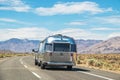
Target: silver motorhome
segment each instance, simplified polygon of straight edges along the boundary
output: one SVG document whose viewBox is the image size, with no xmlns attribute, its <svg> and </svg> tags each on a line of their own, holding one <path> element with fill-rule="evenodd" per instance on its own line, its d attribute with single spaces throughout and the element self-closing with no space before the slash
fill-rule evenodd
<svg viewBox="0 0 120 80">
<path fill-rule="evenodd" d="M 47 66 L 67 66 L 67 69 L 72 69 L 72 66 L 75 65 L 75 62 L 73 58 L 74 53 L 76 53 L 76 45 L 74 39 L 70 37 L 61 35 L 62 34 L 58 34 L 56 35 L 50 36 L 45 39 L 44 40 L 40 42 L 38 51 L 36 51 L 35 56 L 35 65 L 37 65 L 41 66 L 42 70 L 43 69 Z M 35 52 L 34 49 L 33 51 Z"/>
</svg>

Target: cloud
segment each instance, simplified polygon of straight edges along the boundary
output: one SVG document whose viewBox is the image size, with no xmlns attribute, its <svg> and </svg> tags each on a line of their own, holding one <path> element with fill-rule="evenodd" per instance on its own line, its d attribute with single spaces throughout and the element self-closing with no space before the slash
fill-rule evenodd
<svg viewBox="0 0 120 80">
<path fill-rule="evenodd" d="M 13 19 L 7 18 L 0 18 L 0 21 L 7 22 L 13 22 L 11 23 L 16 22 L 18 21 Z"/>
<path fill-rule="evenodd" d="M 100 22 L 104 24 L 111 24 L 116 25 L 120 25 L 120 15 L 117 15 L 113 16 L 108 16 L 100 17 L 96 17 L 92 20 Z"/>
<path fill-rule="evenodd" d="M 1 4 L 0 9 L 1 10 L 9 10 L 19 12 L 28 12 L 31 8 L 31 7 L 20 0 L 0 0 L 0 6 Z"/>
<path fill-rule="evenodd" d="M 113 24 L 120 24 L 120 16 L 109 16 L 111 17 L 107 17 L 103 19 L 105 22 Z"/>
<path fill-rule="evenodd" d="M 108 38 L 117 37 L 115 36 L 120 36 L 120 32 L 115 32 L 111 33 L 108 37 Z"/>
<path fill-rule="evenodd" d="M 86 25 L 86 23 L 82 21 L 74 21 L 66 24 L 72 26 L 77 26 Z"/>
<path fill-rule="evenodd" d="M 73 37 L 74 35 L 74 38 L 78 39 L 78 38 L 88 35 L 84 30 L 80 29 L 66 28 L 68 29 L 65 29 L 54 32 L 54 34 L 61 34 Z"/>
<path fill-rule="evenodd" d="M 120 28 L 109 28 L 105 27 L 102 27 L 98 28 L 93 28 L 90 30 L 96 30 L 100 31 L 111 30 L 120 30 Z"/>
<path fill-rule="evenodd" d="M 83 29 L 75 28 L 65 28 L 67 29 L 60 30 L 55 32 L 55 34 L 59 34 L 58 33 L 72 37 L 76 39 L 105 39 L 107 37 L 102 36 L 104 35 L 94 33 Z"/>
<path fill-rule="evenodd" d="M 11 23 L 23 24 L 24 25 L 36 25 L 31 23 L 20 21 L 15 19 L 9 18 L 0 18 L 0 22 Z M 6 25 L 5 23 L 4 25 Z M 1 26 L 1 23 L 0 24 Z M 2 24 L 3 24 L 4 23 L 2 23 Z"/>
<path fill-rule="evenodd" d="M 82 2 L 74 2 L 60 3 L 54 4 L 53 7 L 47 7 L 49 8 L 42 7 L 36 8 L 35 13 L 39 14 L 37 15 L 45 16 L 49 16 L 61 14 L 63 15 L 66 14 L 79 14 L 87 12 L 93 14 L 102 13 L 108 11 L 112 11 L 112 8 L 105 8 L 107 9 L 103 8 L 100 8 L 98 4 L 94 2 L 86 1 Z"/>
<path fill-rule="evenodd" d="M 36 40 L 34 39 L 41 40 L 42 40 L 48 36 L 55 34 L 61 34 L 72 37 L 75 39 L 102 39 L 106 38 L 106 36 L 104 37 L 103 35 L 97 34 L 91 32 L 85 31 L 86 30 L 75 28 L 77 29 L 73 28 L 75 29 L 71 28 L 69 28 L 61 30 L 55 31 L 51 31 L 45 28 L 30 27 L 26 27 L 28 28 L 24 28 L 10 29 L 0 29 L 0 38 L 1 36 L 0 40 L 6 40 L 11 38 L 15 38 L 26 39 L 26 38 L 28 39 L 32 39 Z"/>
<path fill-rule="evenodd" d="M 50 31 L 44 28 L 43 28 L 29 27 L 28 28 L 24 28 L 10 29 L 0 29 L 0 38 L 1 36 L 0 40 L 6 40 L 11 38 L 15 38 L 26 39 L 24 38 L 31 39 L 39 39 L 39 40 L 44 38 L 48 36 L 49 36 L 50 33 L 48 32 Z"/>
</svg>

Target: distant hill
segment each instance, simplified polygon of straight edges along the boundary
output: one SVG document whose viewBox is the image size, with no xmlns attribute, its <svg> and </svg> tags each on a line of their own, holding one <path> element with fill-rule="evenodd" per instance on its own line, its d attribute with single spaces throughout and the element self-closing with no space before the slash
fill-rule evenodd
<svg viewBox="0 0 120 80">
<path fill-rule="evenodd" d="M 79 39 L 81 40 L 77 40 L 75 41 L 77 45 L 77 52 L 79 53 L 84 50 L 91 46 L 96 44 L 102 42 L 102 40 L 87 40 Z"/>
<path fill-rule="evenodd" d="M 120 53 L 120 36 L 118 37 L 114 37 L 107 40 L 99 43 L 92 46 L 91 46 L 85 50 L 80 53 Z"/>
<path fill-rule="evenodd" d="M 0 50 L 8 50 L 16 52 L 31 52 L 32 49 L 34 49 L 38 48 L 39 44 L 39 41 L 38 40 L 34 40 L 22 39 L 13 38 L 5 41 L 1 41 L 0 44 Z M 80 52 L 83 50 L 84 50 L 90 46 L 95 44 L 101 42 L 101 40 L 87 40 L 79 39 L 81 40 L 76 40 L 77 47 L 77 51 Z"/>
<path fill-rule="evenodd" d="M 34 40 L 22 39 L 13 38 L 5 41 L 1 41 L 0 44 L 0 50 L 8 50 L 16 52 L 30 52 L 33 50 L 31 49 L 38 48 L 39 42 L 38 40 Z"/>
<path fill-rule="evenodd" d="M 77 40 L 75 41 L 77 45 L 77 52 L 80 53 L 120 53 L 120 37 L 114 37 L 112 38 L 111 38 L 105 41 L 99 40 L 82 40 L 84 39 Z M 40 40 L 39 42 L 39 40 L 35 40 L 21 39 L 14 38 L 4 41 L 0 41 L 0 50 L 1 50 L 5 51 L 3 50 L 18 52 L 31 52 L 33 48 L 34 49 L 38 48 Z"/>
</svg>

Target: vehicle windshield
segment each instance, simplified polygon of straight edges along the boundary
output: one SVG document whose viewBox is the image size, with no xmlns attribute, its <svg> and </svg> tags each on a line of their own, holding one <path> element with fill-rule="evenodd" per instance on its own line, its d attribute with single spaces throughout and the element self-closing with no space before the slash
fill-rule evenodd
<svg viewBox="0 0 120 80">
<path fill-rule="evenodd" d="M 69 52 L 70 50 L 70 44 L 68 43 L 54 43 L 54 51 L 58 51 Z"/>
</svg>

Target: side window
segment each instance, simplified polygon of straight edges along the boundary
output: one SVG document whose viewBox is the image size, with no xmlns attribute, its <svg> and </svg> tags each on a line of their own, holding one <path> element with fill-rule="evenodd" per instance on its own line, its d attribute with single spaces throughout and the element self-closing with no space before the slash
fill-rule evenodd
<svg viewBox="0 0 120 80">
<path fill-rule="evenodd" d="M 73 52 L 77 52 L 76 49 L 76 44 L 71 44 L 71 51 Z"/>
<path fill-rule="evenodd" d="M 46 44 L 45 47 L 45 51 L 52 51 L 52 44 Z"/>
<path fill-rule="evenodd" d="M 43 42 L 42 45 L 42 51 L 44 54 L 45 50 L 45 42 Z"/>
<path fill-rule="evenodd" d="M 44 43 L 40 43 L 39 50 L 40 53 L 43 53 L 45 51 L 44 47 Z"/>
<path fill-rule="evenodd" d="M 40 43 L 39 48 L 39 52 L 42 52 L 42 43 Z"/>
</svg>

